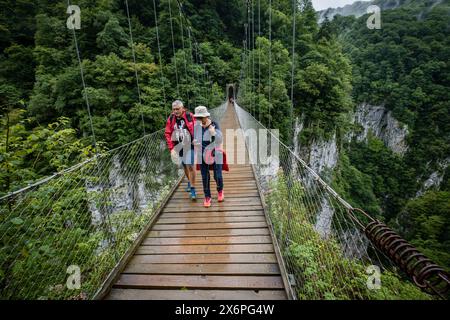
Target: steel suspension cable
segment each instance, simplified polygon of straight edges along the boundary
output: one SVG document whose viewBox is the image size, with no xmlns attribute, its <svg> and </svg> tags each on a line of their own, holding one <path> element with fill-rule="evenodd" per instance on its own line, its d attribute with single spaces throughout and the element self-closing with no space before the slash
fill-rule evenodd
<svg viewBox="0 0 450 320">
<path fill-rule="evenodd" d="M 272 82 L 271 84 L 272 78 L 272 0 L 269 0 L 269 80 L 269 112 L 268 119 L 269 117 L 268 123 L 268 127 L 270 131 L 271 128 L 271 114 L 272 98 Z"/>
<path fill-rule="evenodd" d="M 252 44 L 251 42 L 252 48 L 252 94 L 253 98 L 252 96 L 253 111 L 256 117 L 257 109 L 256 102 L 254 97 L 256 92 L 255 87 L 255 5 L 254 0 L 251 0 L 252 8 L 251 13 L 252 11 Z"/>
<path fill-rule="evenodd" d="M 132 32 L 131 22 L 128 3 L 128 0 L 125 0 L 126 10 L 128 22 L 130 39 L 132 55 L 133 59 L 135 77 L 136 81 L 138 95 L 139 105 L 142 124 L 143 132 L 144 137 L 146 135 L 145 124 L 142 108 L 142 104 L 141 93 L 137 68 L 135 53 L 133 37 Z"/>
<path fill-rule="evenodd" d="M 190 58 L 192 66 L 196 65 L 195 64 L 194 57 L 194 53 L 191 35 L 191 28 L 192 27 L 188 26 L 188 34 L 190 50 Z M 198 96 L 196 93 L 196 87 L 194 87 L 194 101 L 196 106 L 198 102 Z M 198 83 L 198 80 L 196 72 L 194 66 L 192 69 L 193 76 L 195 80 L 196 83 Z"/>
<path fill-rule="evenodd" d="M 174 40 L 174 35 L 172 19 L 171 0 L 168 0 L 169 16 L 170 25 L 171 35 L 172 44 L 174 63 L 176 80 L 177 92 L 178 98 L 180 94 L 179 87 L 178 71 L 177 67 L 176 54 Z"/>
<path fill-rule="evenodd" d="M 182 48 L 184 56 L 186 54 L 185 49 L 184 31 L 183 27 L 182 14 L 182 7 L 181 2 L 177 1 L 179 12 L 179 16 L 180 22 L 179 20 L 181 38 L 182 40 Z M 187 55 L 184 60 L 184 69 L 185 73 L 184 78 L 184 84 L 186 93 L 187 105 L 188 107 L 190 103 L 189 92 L 187 85 L 188 83 L 187 60 L 186 62 L 187 57 Z"/>
<path fill-rule="evenodd" d="M 161 51 L 159 35 L 159 31 L 157 13 L 155 0 L 153 0 L 154 17 L 155 21 L 156 35 L 158 50 L 158 54 L 160 70 L 161 83 L 163 95 L 164 102 L 164 106 L 166 106 L 167 102 L 166 97 L 163 68 L 162 58 Z M 166 113 L 166 117 L 168 116 L 169 112 L 168 110 Z"/>
<path fill-rule="evenodd" d="M 77 37 L 76 33 L 75 28 L 72 28 L 77 57 L 80 70 L 81 79 L 84 93 L 84 97 L 88 114 L 89 120 L 92 136 L 93 142 L 93 146 L 96 154 L 98 154 L 98 150 L 97 145 L 95 131 L 93 126 L 93 122 L 92 117 L 90 104 L 88 96 L 87 89 L 84 76 L 84 72 L 82 64 L 80 51 L 79 49 Z M 68 6 L 70 6 L 70 0 L 67 1 Z"/>
<path fill-rule="evenodd" d="M 200 48 L 200 46 L 193 33 L 189 33 L 189 37 L 193 36 L 192 37 L 194 40 L 195 55 L 197 60 L 197 63 L 202 64 L 203 64 L 201 52 L 199 54 Z M 185 21 L 188 26 L 188 30 L 192 31 L 192 24 L 184 12 L 183 7 L 183 6 L 180 1 L 181 0 L 176 0 L 180 9 L 182 15 L 185 20 Z M 207 73 L 206 64 L 202 67 L 204 67 L 204 72 L 202 76 L 203 78 L 203 84 L 205 92 L 205 97 L 207 100 L 208 91 L 207 80 L 208 76 Z M 199 80 L 197 80 L 198 84 Z"/>
<path fill-rule="evenodd" d="M 261 83 L 261 64 L 260 45 L 260 41 L 257 41 L 258 47 L 257 46 L 258 56 L 258 99 L 259 115 L 258 119 L 261 121 L 261 107 L 260 103 Z M 261 7 L 260 0 L 258 0 L 258 36 L 260 39 L 261 35 Z"/>
<path fill-rule="evenodd" d="M 290 136 L 292 136 L 293 128 L 293 119 L 294 97 L 294 82 L 295 60 L 295 56 L 296 24 L 296 18 L 297 0 L 293 0 L 293 19 L 292 40 L 292 60 L 291 81 L 291 97 L 290 118 L 290 122 L 291 120 L 289 132 L 291 133 Z M 292 145 L 293 140 L 292 138 L 291 143 Z"/>
</svg>

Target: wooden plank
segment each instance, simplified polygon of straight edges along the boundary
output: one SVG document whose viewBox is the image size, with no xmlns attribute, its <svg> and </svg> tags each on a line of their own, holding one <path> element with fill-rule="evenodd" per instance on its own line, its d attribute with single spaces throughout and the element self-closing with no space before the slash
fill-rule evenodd
<svg viewBox="0 0 450 320">
<path fill-rule="evenodd" d="M 185 224 L 208 223 L 221 223 L 244 222 L 259 222 L 266 221 L 264 216 L 260 215 L 255 216 L 231 217 L 226 216 L 216 217 L 197 217 L 193 216 L 189 218 L 167 218 L 163 217 L 158 220 L 158 224 Z"/>
<path fill-rule="evenodd" d="M 230 183 L 246 183 L 251 184 L 255 183 L 254 178 L 253 176 L 247 175 L 240 175 L 238 176 L 233 177 L 227 176 L 223 177 L 224 181 L 226 181 Z M 210 182 L 211 184 L 215 184 L 215 181 L 212 176 Z M 200 179 L 199 181 L 201 181 Z"/>
<path fill-rule="evenodd" d="M 180 254 L 176 255 L 172 254 L 166 255 L 135 255 L 132 259 L 130 263 L 201 263 L 276 263 L 276 258 L 274 254 L 268 253 L 259 253 L 255 254 L 243 253 L 233 253 L 229 254 Z"/>
<path fill-rule="evenodd" d="M 224 179 L 224 181 L 228 181 L 228 185 L 236 186 L 249 187 L 253 187 L 257 184 L 256 183 L 254 179 L 250 180 L 240 179 L 233 180 L 229 180 L 229 181 Z M 202 180 L 197 178 L 196 183 L 196 188 L 202 188 Z M 216 186 L 216 183 L 213 178 L 211 178 L 210 183 L 210 187 L 212 188 Z M 180 188 L 181 189 L 185 188 L 186 184 L 183 183 Z"/>
<path fill-rule="evenodd" d="M 255 198 L 255 200 L 251 200 L 247 199 L 244 203 L 244 201 L 234 201 L 231 199 L 225 198 L 225 201 L 221 203 L 218 202 L 214 194 L 212 198 L 213 203 L 215 203 L 219 206 L 221 207 L 232 206 L 239 206 L 244 204 L 247 206 L 261 206 L 261 203 L 259 199 Z M 185 200 L 171 201 L 169 205 L 166 206 L 167 209 L 173 208 L 177 208 L 184 209 L 188 207 L 192 208 L 203 207 L 203 203 L 202 199 L 199 199 L 199 201 L 187 201 Z"/>
<path fill-rule="evenodd" d="M 274 251 L 273 245 L 269 244 L 254 244 L 218 245 L 194 245 L 186 246 L 188 245 L 176 246 L 159 246 L 143 245 L 137 250 L 136 254 L 194 254 L 223 253 L 273 253 Z"/>
<path fill-rule="evenodd" d="M 122 274 L 114 286 L 116 288 L 198 288 L 219 289 L 217 288 L 234 289 L 250 288 L 253 289 L 284 289 L 281 276 L 232 276 L 200 275 L 152 275 L 130 274 Z"/>
<path fill-rule="evenodd" d="M 175 206 L 165 207 L 164 212 L 222 212 L 226 212 L 228 208 L 234 209 L 233 212 L 237 208 L 241 207 L 241 211 L 249 210 L 262 209 L 262 205 L 254 203 L 250 204 L 240 204 L 236 202 L 226 202 L 218 203 L 216 199 L 212 198 L 211 207 L 207 208 L 203 207 L 203 200 L 199 200 L 195 202 L 189 202 L 186 204 L 182 202 Z"/>
<path fill-rule="evenodd" d="M 182 178 L 180 176 L 176 182 L 171 188 L 168 194 L 162 201 L 146 225 L 140 231 L 137 237 L 126 251 L 122 257 L 117 263 L 100 286 L 98 290 L 94 295 L 93 299 L 96 300 L 102 299 L 106 296 L 117 279 L 121 272 L 126 266 L 128 262 L 132 259 L 134 252 L 138 249 L 139 245 L 147 236 L 149 231 L 153 225 L 157 220 L 162 212 L 163 207 L 166 205 L 170 198 L 170 196 L 179 185 Z"/>
<path fill-rule="evenodd" d="M 218 204 L 215 180 L 211 179 L 212 205 L 209 209 L 202 206 L 203 194 L 200 174 L 197 170 L 197 201 L 190 201 L 189 194 L 185 190 L 186 178 L 172 194 L 157 222 L 146 236 L 120 276 L 108 299 L 140 299 L 144 296 L 148 299 L 172 299 L 176 298 L 193 299 L 193 293 L 202 298 L 216 298 L 229 299 L 238 296 L 242 299 L 246 297 L 253 300 L 260 298 L 269 299 L 286 299 L 286 294 L 280 268 L 277 263 L 277 259 L 260 198 L 257 182 L 254 177 L 252 165 L 231 165 L 231 172 L 224 172 L 225 202 Z M 224 128 L 239 127 L 233 109 L 226 113 Z"/>
<path fill-rule="evenodd" d="M 232 186 L 226 185 L 224 188 L 225 195 L 245 194 L 253 194 L 258 191 L 256 186 Z M 185 187 L 178 189 L 178 191 L 173 195 L 185 194 L 189 194 L 189 193 L 185 191 Z M 203 188 L 201 187 L 196 187 L 196 193 L 202 195 L 204 195 Z M 211 186 L 211 192 L 213 195 L 218 193 L 215 186 Z"/>
<path fill-rule="evenodd" d="M 240 186 L 236 185 L 236 186 L 225 185 L 224 189 L 225 195 L 246 194 L 251 194 L 257 191 L 257 187 L 255 186 L 244 186 L 240 185 Z M 197 187 L 196 189 L 196 193 L 201 195 L 203 196 L 204 195 L 203 188 L 201 187 Z M 210 190 L 212 195 L 217 195 L 217 190 L 215 186 L 211 186 Z M 184 189 L 184 188 L 179 191 L 181 191 L 187 193 Z"/>
<path fill-rule="evenodd" d="M 251 171 L 249 172 L 236 172 L 234 175 L 224 174 L 223 177 L 224 180 L 229 180 L 249 182 L 255 182 L 254 177 Z M 211 172 L 210 178 L 211 178 L 210 182 L 211 184 L 215 183 L 214 177 L 212 173 Z M 196 176 L 196 181 L 202 182 L 202 176 Z M 186 180 L 182 182 L 182 186 L 186 184 L 187 184 L 187 180 Z"/>
<path fill-rule="evenodd" d="M 253 192 L 257 191 L 257 187 L 256 184 L 250 183 L 243 183 L 239 182 L 233 183 L 228 183 L 224 181 L 224 189 L 222 189 L 226 192 L 230 190 L 236 191 L 247 192 Z M 210 184 L 210 189 L 212 193 L 216 193 L 217 189 L 215 184 Z M 201 185 L 197 185 L 196 187 L 196 191 L 203 193 L 203 186 Z M 183 187 L 175 191 L 182 191 L 186 192 L 185 190 L 186 186 L 183 186 Z"/>
<path fill-rule="evenodd" d="M 227 199 L 231 197 L 234 199 L 241 199 L 243 202 L 242 198 L 254 197 L 258 197 L 259 196 L 257 192 L 258 191 L 248 191 L 244 193 L 242 191 L 236 190 L 225 190 L 225 195 Z M 171 199 L 185 199 L 185 200 L 189 199 L 190 193 L 187 192 L 183 190 L 181 191 L 175 192 Z M 197 190 L 196 189 L 197 196 L 203 196 L 203 191 Z"/>
<path fill-rule="evenodd" d="M 284 290 L 163 290 L 125 289 L 113 288 L 110 294 L 107 298 L 109 300 L 286 300 L 286 295 Z"/>
<path fill-rule="evenodd" d="M 235 177 L 237 178 L 224 178 L 224 182 L 228 182 L 228 184 L 233 185 L 253 186 L 256 182 L 255 182 L 254 178 L 239 178 Z M 196 187 L 202 187 L 202 179 L 200 178 L 201 179 L 196 179 Z M 210 182 L 210 187 L 215 187 L 216 183 L 212 176 Z M 181 188 L 185 188 L 186 187 L 186 183 L 182 183 L 184 184 L 181 184 Z"/>
<path fill-rule="evenodd" d="M 234 198 L 239 199 L 244 202 L 245 198 L 252 197 L 258 197 L 257 190 L 257 189 L 237 189 L 232 188 L 234 189 L 224 189 L 225 197 L 228 198 Z M 174 193 L 171 199 L 171 200 L 176 199 L 188 199 L 190 195 L 190 192 L 186 192 L 184 189 Z M 203 190 L 197 188 L 196 191 L 198 198 L 203 198 L 204 194 Z M 217 192 L 215 188 L 211 188 L 211 193 L 213 197 L 217 197 Z"/>
<path fill-rule="evenodd" d="M 164 213 L 160 218 L 181 218 L 185 217 L 186 218 L 217 217 L 230 217 L 237 216 L 235 217 L 256 216 L 264 216 L 263 209 L 258 210 L 228 211 L 222 211 L 210 212 L 206 211 L 202 212 L 182 212 Z"/>
<path fill-rule="evenodd" d="M 240 199 L 240 201 L 245 202 L 245 198 L 258 197 L 257 193 L 256 195 L 257 189 L 254 188 L 248 189 L 235 188 L 230 187 L 224 189 L 225 198 L 228 199 L 232 198 L 236 199 Z M 186 192 L 183 187 L 183 189 L 174 193 L 171 200 L 178 199 L 190 200 L 190 192 Z M 202 188 L 196 188 L 197 199 L 203 200 L 204 194 Z M 215 187 L 211 189 L 211 194 L 213 198 L 217 198 L 218 193 Z"/>
<path fill-rule="evenodd" d="M 130 274 L 191 274 L 230 275 L 280 275 L 279 265 L 270 263 L 268 264 L 192 264 L 136 264 L 129 264 L 123 273 Z"/>
<path fill-rule="evenodd" d="M 201 230 L 224 229 L 237 229 L 258 228 L 262 228 L 267 227 L 267 223 L 265 221 L 261 222 L 246 222 L 224 223 L 206 223 L 184 224 L 160 224 L 158 223 L 151 229 L 155 231 L 164 230 Z"/>
<path fill-rule="evenodd" d="M 207 236 L 202 237 L 192 237 L 170 238 L 146 238 L 142 243 L 142 245 L 159 245 L 163 246 L 170 245 L 190 245 L 207 244 L 211 245 L 218 244 L 271 244 L 273 240 L 268 236 Z"/>
<path fill-rule="evenodd" d="M 247 194 L 243 193 L 241 193 L 242 197 L 238 197 L 237 198 L 235 194 L 230 194 L 227 192 L 225 192 L 225 201 L 228 202 L 233 202 L 244 203 L 248 204 L 250 202 L 254 202 L 261 203 L 259 196 L 251 196 Z M 189 198 L 190 194 L 186 192 L 184 193 L 186 194 L 180 194 L 180 196 L 178 197 L 172 197 L 170 201 L 172 203 L 180 204 L 181 203 L 187 203 L 185 202 L 191 203 L 190 199 Z M 212 191 L 212 199 L 216 198 L 217 192 L 213 193 Z M 196 201 L 200 204 L 201 202 Z M 199 194 L 198 192 L 197 195 Z"/>
<path fill-rule="evenodd" d="M 242 211 L 249 210 L 259 210 L 263 207 L 260 205 L 235 205 L 231 204 L 227 205 L 225 202 L 223 203 L 212 202 L 211 207 L 207 208 L 202 206 L 196 207 L 188 207 L 180 208 L 168 207 L 164 208 L 164 213 L 171 212 L 203 212 L 234 211 L 238 210 Z"/>
<path fill-rule="evenodd" d="M 226 229 L 204 230 L 177 230 L 157 231 L 153 231 L 153 230 L 148 233 L 148 237 L 186 237 L 201 236 L 199 237 L 208 236 L 227 236 L 250 235 L 269 235 L 269 231 L 268 228 L 258 228 L 254 229 Z"/>
<path fill-rule="evenodd" d="M 239 173 L 251 174 L 252 172 L 251 165 L 247 166 L 237 165 L 229 165 L 230 170 L 228 171 L 221 171 L 223 172 L 223 176 L 238 176 Z M 202 178 L 201 177 L 201 172 L 196 170 L 196 177 Z M 213 171 L 211 170 L 210 169 L 210 174 L 213 175 Z M 183 183 L 185 181 L 187 181 L 188 180 L 184 177 Z"/>
</svg>

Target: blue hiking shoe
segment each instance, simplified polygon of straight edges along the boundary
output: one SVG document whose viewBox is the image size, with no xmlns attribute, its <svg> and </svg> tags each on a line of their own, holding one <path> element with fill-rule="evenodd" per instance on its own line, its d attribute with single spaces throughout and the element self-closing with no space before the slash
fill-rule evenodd
<svg viewBox="0 0 450 320">
<path fill-rule="evenodd" d="M 187 184 L 187 186 L 185 190 L 187 192 L 191 192 L 191 186 L 189 181 Z"/>
<path fill-rule="evenodd" d="M 191 188 L 190 192 L 191 192 L 190 198 L 192 199 L 190 200 L 196 200 L 196 193 L 195 188 Z"/>
</svg>

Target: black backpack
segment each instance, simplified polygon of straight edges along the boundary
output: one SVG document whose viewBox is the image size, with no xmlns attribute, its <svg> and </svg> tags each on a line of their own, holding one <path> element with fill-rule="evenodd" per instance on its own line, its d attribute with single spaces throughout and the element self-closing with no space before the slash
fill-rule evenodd
<svg viewBox="0 0 450 320">
<path fill-rule="evenodd" d="M 186 111 L 186 117 L 188 122 L 192 122 L 192 113 L 188 111 Z M 173 114 L 172 113 L 170 117 L 170 121 L 172 124 L 175 116 L 174 114 Z"/>
</svg>

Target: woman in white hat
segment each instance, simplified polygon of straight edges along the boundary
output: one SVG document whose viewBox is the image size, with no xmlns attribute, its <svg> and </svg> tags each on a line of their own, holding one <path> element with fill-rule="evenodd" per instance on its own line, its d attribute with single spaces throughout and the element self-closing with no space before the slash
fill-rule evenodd
<svg viewBox="0 0 450 320">
<path fill-rule="evenodd" d="M 204 207 L 211 207 L 210 175 L 209 169 L 212 168 L 214 172 L 214 179 L 216 182 L 218 194 L 218 201 L 220 202 L 224 201 L 223 184 L 223 174 L 222 176 L 223 163 L 222 152 L 216 152 L 217 147 L 221 145 L 222 141 L 222 135 L 218 123 L 210 119 L 210 114 L 205 106 L 198 106 L 195 110 L 194 117 L 199 120 L 195 126 L 194 131 L 194 143 L 201 148 L 197 154 L 197 162 L 200 168 L 202 177 L 203 187 L 205 198 L 204 203 Z"/>
</svg>

